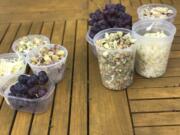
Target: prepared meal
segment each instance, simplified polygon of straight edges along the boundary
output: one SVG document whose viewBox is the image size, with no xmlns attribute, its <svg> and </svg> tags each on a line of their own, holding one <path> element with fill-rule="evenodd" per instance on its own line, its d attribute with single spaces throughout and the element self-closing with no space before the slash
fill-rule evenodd
<svg viewBox="0 0 180 135">
<path fill-rule="evenodd" d="M 62 46 L 53 44 L 50 44 L 43 47 L 36 49 L 33 50 L 29 53 L 28 54 L 26 59 L 32 70 L 36 75 L 39 71 L 45 71 L 48 75 L 51 80 L 55 83 L 59 82 L 63 78 L 66 65 L 65 67 L 65 65 L 68 53 L 66 49 Z"/>
<path fill-rule="evenodd" d="M 54 89 L 55 88 L 54 84 L 50 82 L 48 77 L 46 73 L 43 71 L 42 71 L 38 73 L 38 75 L 33 74 L 31 75 L 25 75 L 25 74 L 18 76 L 18 80 L 14 82 L 7 83 L 7 85 L 10 85 L 5 89 L 3 89 L 2 95 L 3 95 L 8 105 L 12 108 L 16 110 L 29 112 L 34 113 L 38 113 L 46 111 L 52 102 Z"/>
<path fill-rule="evenodd" d="M 104 85 L 106 87 L 113 90 L 121 90 L 126 88 L 133 82 L 134 68 L 135 48 L 135 40 L 131 35 L 129 30 L 125 29 L 117 28 L 119 29 L 114 28 L 112 29 L 105 30 L 99 33 L 95 36 L 95 43 L 98 54 L 98 59 L 102 82 Z"/>
<path fill-rule="evenodd" d="M 154 78 L 162 76 L 166 71 L 169 55 L 176 28 L 170 23 L 166 21 L 156 21 L 158 22 L 150 21 L 140 21 L 136 23 L 135 23 L 133 27 L 134 32 L 134 36 L 137 40 L 136 60 L 135 65 L 136 71 L 141 75 L 147 78 Z M 149 26 L 153 27 L 149 30 L 147 30 L 147 29 Z"/>
</svg>

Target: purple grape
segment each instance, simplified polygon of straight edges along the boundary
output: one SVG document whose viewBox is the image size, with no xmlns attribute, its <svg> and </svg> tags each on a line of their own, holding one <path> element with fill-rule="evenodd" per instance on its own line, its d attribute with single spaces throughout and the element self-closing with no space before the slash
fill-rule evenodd
<svg viewBox="0 0 180 135">
<path fill-rule="evenodd" d="M 23 84 L 26 84 L 28 80 L 30 77 L 26 75 L 20 75 L 18 79 L 19 82 Z"/>
<path fill-rule="evenodd" d="M 38 73 L 38 77 L 45 76 L 47 76 L 47 73 L 45 71 L 41 71 Z"/>
<path fill-rule="evenodd" d="M 31 98 L 37 98 L 38 96 L 38 88 L 36 87 L 34 87 L 28 90 L 28 96 Z"/>
<path fill-rule="evenodd" d="M 39 79 L 39 84 L 43 85 L 47 83 L 49 79 L 46 73 L 47 72 L 42 71 L 38 73 Z"/>
<path fill-rule="evenodd" d="M 107 4 L 103 10 L 102 11 L 98 10 L 97 10 L 93 13 L 90 14 L 89 24 L 91 27 L 90 26 L 90 31 L 89 35 L 92 39 L 99 31 L 106 29 L 116 27 L 122 28 L 126 28 L 131 29 L 132 25 L 132 16 L 131 16 L 125 12 L 125 7 L 123 5 L 119 4 Z"/>
<path fill-rule="evenodd" d="M 42 71 L 38 73 L 38 76 L 34 74 L 33 74 L 30 76 L 23 75 L 19 76 L 18 81 L 18 82 L 10 87 L 10 93 L 7 95 L 12 96 L 13 96 L 17 97 L 33 99 L 38 98 L 43 96 L 47 93 L 47 89 L 45 88 L 43 88 L 39 85 L 45 85 L 48 81 L 49 79 L 46 73 L 47 72 Z"/>
<path fill-rule="evenodd" d="M 11 93 L 15 94 L 16 93 L 15 86 L 16 85 L 12 85 L 10 88 Z"/>
<path fill-rule="evenodd" d="M 40 98 L 41 97 L 44 96 L 47 92 L 48 91 L 44 88 L 42 88 L 38 90 L 38 94 Z"/>
<path fill-rule="evenodd" d="M 38 76 L 33 74 L 34 75 L 31 75 L 27 82 L 27 86 L 30 88 L 34 87 L 37 83 L 38 84 L 39 79 Z"/>
<path fill-rule="evenodd" d="M 16 95 L 12 93 L 8 93 L 9 96 L 14 96 Z"/>
<path fill-rule="evenodd" d="M 34 74 L 33 74 L 29 77 L 32 79 L 34 79 L 34 81 L 38 82 L 38 76 Z"/>
<path fill-rule="evenodd" d="M 10 88 L 10 92 L 12 93 L 7 94 L 11 96 L 22 97 L 27 94 L 27 91 L 28 89 L 26 85 L 20 83 L 16 83 L 16 84 L 11 86 Z"/>
</svg>

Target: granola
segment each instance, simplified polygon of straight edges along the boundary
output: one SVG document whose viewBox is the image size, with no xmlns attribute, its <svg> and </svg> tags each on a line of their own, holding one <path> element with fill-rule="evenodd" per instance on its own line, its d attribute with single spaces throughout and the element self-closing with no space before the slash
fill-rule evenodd
<svg viewBox="0 0 180 135">
<path fill-rule="evenodd" d="M 104 38 L 96 41 L 97 50 L 98 54 L 98 58 L 100 71 L 103 85 L 108 88 L 114 90 L 121 90 L 127 88 L 133 81 L 134 66 L 135 50 L 135 45 L 134 47 L 135 41 L 136 40 L 131 37 L 130 33 L 126 34 L 120 31 L 119 32 L 113 33 L 105 33 L 105 34 Z"/>
</svg>

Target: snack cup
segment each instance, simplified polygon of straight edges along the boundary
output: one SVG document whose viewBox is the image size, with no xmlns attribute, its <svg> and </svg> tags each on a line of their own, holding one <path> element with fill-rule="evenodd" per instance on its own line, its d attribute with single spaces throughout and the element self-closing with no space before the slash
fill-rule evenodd
<svg viewBox="0 0 180 135">
<path fill-rule="evenodd" d="M 155 3 L 157 4 L 145 4 L 139 7 L 138 7 L 137 11 L 138 17 L 140 20 L 156 20 L 157 21 L 162 20 L 166 20 L 173 23 L 175 19 L 177 12 L 177 10 L 173 7 L 169 5 L 165 4 L 159 4 Z M 148 17 L 143 15 L 143 10 L 146 9 L 150 9 L 155 7 L 167 7 L 167 8 L 172 10 L 173 12 L 174 13 L 170 16 L 164 19 L 160 18 L 154 18 Z"/>
<path fill-rule="evenodd" d="M 159 21 L 147 20 L 140 20 L 133 25 L 133 36 L 136 38 L 137 42 L 136 58 L 136 62 L 135 66 L 137 73 L 147 78 L 154 78 L 162 76 L 166 71 L 168 60 L 169 55 L 173 39 L 176 32 L 176 27 L 171 23 L 167 21 L 163 20 Z M 147 27 L 150 27 L 148 26 L 152 27 L 150 31 L 147 32 L 154 32 L 164 31 L 167 36 L 168 37 L 154 37 L 156 38 L 150 37 L 145 37 L 143 36 L 147 31 Z"/>
<path fill-rule="evenodd" d="M 40 48 L 46 47 L 51 48 L 55 45 L 54 44 L 50 44 L 48 45 L 34 49 L 28 53 L 28 54 L 26 58 L 27 63 L 29 64 L 34 74 L 38 74 L 41 71 L 45 71 L 50 79 L 51 80 L 55 83 L 57 83 L 63 79 L 64 74 L 66 66 L 65 63 L 66 65 L 66 61 L 68 54 L 68 52 L 66 48 L 62 46 L 60 46 L 60 49 L 65 51 L 65 57 L 64 57 L 60 60 L 59 61 L 52 64 L 46 65 L 35 65 L 31 63 L 31 57 L 33 57 L 39 54 Z"/>
<path fill-rule="evenodd" d="M 106 32 L 107 33 L 112 33 L 116 32 L 121 31 L 124 33 L 131 33 L 131 31 L 127 29 L 119 28 L 111 28 L 102 31 L 96 34 L 93 40 L 97 50 L 99 66 L 101 77 L 102 82 L 104 86 L 110 89 L 115 90 L 122 90 L 126 88 L 132 84 L 133 80 L 134 71 L 135 51 L 136 49 L 135 44 L 127 48 L 123 49 L 106 49 L 97 45 L 96 42 L 96 41 L 101 39 L 104 38 Z"/>
<path fill-rule="evenodd" d="M 89 35 L 90 31 L 89 29 L 86 35 L 86 40 L 90 46 L 88 47 L 90 47 L 92 52 L 93 52 L 94 56 L 97 57 L 97 53 L 96 48 L 94 44 L 93 40 Z"/>
<path fill-rule="evenodd" d="M 4 97 L 6 102 L 10 107 L 11 108 L 15 110 L 26 112 L 35 113 L 42 113 L 48 110 L 49 107 L 52 103 L 53 99 L 53 94 L 55 89 L 55 85 L 54 83 L 50 81 L 48 82 L 46 87 L 48 91 L 45 96 L 35 99 L 31 99 L 19 97 L 11 96 L 9 95 L 10 91 L 10 87 L 18 81 L 14 79 L 11 79 L 6 85 L 8 86 L 1 88 L 2 92 L 2 94 Z M 18 78 L 18 76 L 15 77 Z"/>
<path fill-rule="evenodd" d="M 34 48 L 38 48 L 39 46 L 43 46 L 49 44 L 50 44 L 50 42 L 49 38 L 43 35 L 33 34 L 34 35 L 30 35 L 24 36 L 20 38 L 19 38 L 13 42 L 12 49 L 13 51 L 19 55 L 26 57 L 29 52 L 30 51 L 33 49 L 28 50 L 28 49 L 23 53 L 18 51 L 17 48 L 19 44 L 19 43 L 22 39 L 26 37 L 30 39 L 32 39 L 36 37 L 42 38 L 43 40 L 44 41 L 48 44 L 43 44 L 45 45 L 41 44 L 38 46 L 34 46 Z"/>
<path fill-rule="evenodd" d="M 24 64 L 22 68 L 16 73 L 9 75 L 1 76 L 0 79 L 0 88 L 4 86 L 8 81 L 9 80 L 16 77 L 16 76 L 20 74 L 24 74 L 26 72 L 26 68 L 27 64 L 25 60 L 23 60 L 23 64 Z M 6 53 L 4 54 L 0 54 L 0 59 L 7 59 L 7 60 L 16 58 L 20 57 L 15 53 Z M 1 95 L 1 91 L 0 89 L 0 93 Z"/>
</svg>

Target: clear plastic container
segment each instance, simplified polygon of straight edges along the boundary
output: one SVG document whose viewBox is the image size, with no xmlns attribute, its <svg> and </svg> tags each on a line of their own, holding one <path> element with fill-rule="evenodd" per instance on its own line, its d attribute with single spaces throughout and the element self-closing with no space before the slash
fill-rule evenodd
<svg viewBox="0 0 180 135">
<path fill-rule="evenodd" d="M 34 49 L 33 48 L 37 48 L 37 47 L 45 45 L 50 44 L 50 39 L 47 37 L 43 35 L 33 34 L 34 35 L 30 35 L 24 36 L 20 38 L 19 38 L 13 42 L 12 49 L 13 51 L 19 55 L 21 55 L 25 57 L 26 57 L 26 56 L 30 50 Z M 29 42 L 29 40 L 33 41 L 35 39 L 33 38 L 38 38 L 42 40 L 43 42 L 43 44 L 41 43 L 36 46 L 34 46 L 31 48 L 26 50 L 23 51 L 25 52 L 19 52 L 17 49 L 18 46 L 20 41 L 21 41 L 26 38 L 27 38 L 28 40 Z"/>
<path fill-rule="evenodd" d="M 171 23 L 167 21 L 163 20 L 159 21 L 147 20 L 140 20 L 133 25 L 133 35 L 137 40 L 136 60 L 135 68 L 136 68 L 137 73 L 147 78 L 154 78 L 162 76 L 166 71 L 167 63 L 168 63 L 168 59 L 171 48 L 172 43 L 176 31 L 176 27 Z M 160 32 L 158 31 L 163 31 L 166 35 L 168 37 L 145 37 L 144 34 L 146 33 L 153 32 Z M 152 27 L 150 28 L 152 29 L 147 31 L 147 27 Z"/>
<path fill-rule="evenodd" d="M 138 17 L 140 20 L 166 20 L 170 22 L 174 22 L 177 12 L 177 10 L 173 7 L 169 5 L 165 4 L 159 4 L 155 3 L 153 4 L 145 4 L 141 6 L 137 9 Z M 143 14 L 144 9 L 150 9 L 155 7 L 167 7 L 167 8 L 172 10 L 173 12 L 173 14 L 164 19 L 158 18 L 153 18 L 145 16 Z"/>
<path fill-rule="evenodd" d="M 52 103 L 53 99 L 53 95 L 55 88 L 55 84 L 49 81 L 46 88 L 47 88 L 48 91 L 45 96 L 35 99 L 30 99 L 18 97 L 12 96 L 9 95 L 10 91 L 10 87 L 14 84 L 16 83 L 15 79 L 10 79 L 2 89 L 1 87 L 1 95 L 4 96 L 6 103 L 13 109 L 20 111 L 34 113 L 42 113 L 48 110 L 49 107 Z M 18 78 L 18 77 L 19 76 L 15 77 Z"/>
<path fill-rule="evenodd" d="M 112 33 L 116 32 L 121 31 L 124 33 L 130 33 L 131 35 L 131 31 L 127 29 L 119 28 L 111 28 L 102 31 L 95 35 L 94 39 L 93 40 L 95 45 L 96 45 L 96 50 L 97 50 L 99 66 L 101 77 L 102 82 L 104 86 L 110 89 L 115 90 L 122 90 L 126 88 L 132 84 L 133 83 L 134 69 L 135 54 L 136 48 L 135 44 L 134 44 L 127 48 L 123 49 L 106 49 L 97 45 L 96 44 L 96 41 L 101 39 L 104 38 L 106 32 L 107 33 Z"/>
<path fill-rule="evenodd" d="M 40 65 L 42 66 L 32 64 L 30 58 L 35 56 L 39 54 L 40 48 L 44 48 L 42 47 L 41 47 L 34 49 L 28 53 L 27 57 L 26 58 L 27 63 L 29 64 L 33 72 L 33 73 L 37 74 L 41 71 L 45 71 L 50 79 L 51 80 L 55 83 L 57 83 L 63 79 L 65 70 L 66 68 L 66 62 L 68 54 L 68 52 L 66 48 L 62 46 L 60 46 L 60 49 L 65 51 L 65 57 L 64 57 L 60 60 L 57 62 L 53 64 L 45 65 Z M 45 47 L 51 48 L 54 47 L 54 44 L 51 44 L 44 46 Z"/>
<path fill-rule="evenodd" d="M 96 48 L 93 42 L 93 40 L 89 35 L 90 30 L 89 29 L 86 35 L 86 40 L 90 46 L 89 46 L 91 49 L 95 57 L 97 57 L 97 53 Z"/>
<path fill-rule="evenodd" d="M 27 64 L 25 60 L 22 58 L 22 64 L 23 62 L 22 68 L 18 69 L 20 70 L 13 74 L 8 73 L 7 75 L 1 76 L 0 77 L 0 87 L 2 87 L 6 82 L 12 78 L 13 78 L 18 75 L 20 74 L 24 74 L 26 72 L 26 68 Z M 15 53 L 6 53 L 4 54 L 0 54 L 0 59 L 5 59 L 10 60 L 15 59 L 20 57 Z M 4 66 L 6 66 L 5 64 Z"/>
</svg>

